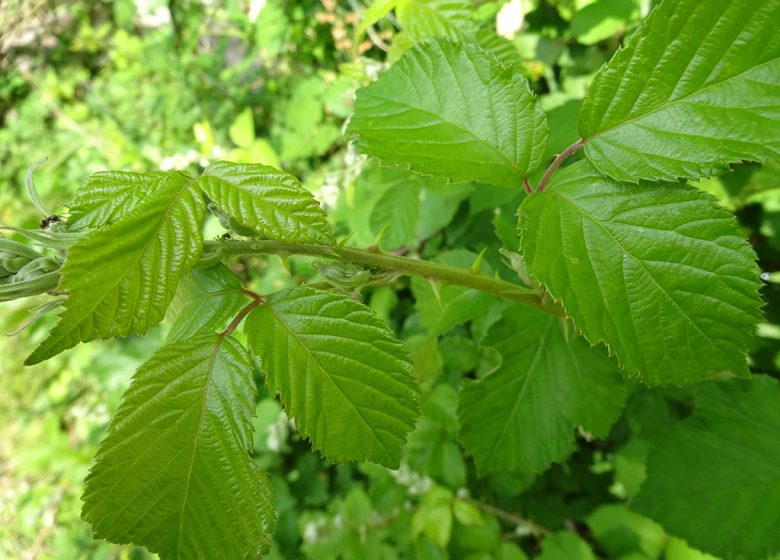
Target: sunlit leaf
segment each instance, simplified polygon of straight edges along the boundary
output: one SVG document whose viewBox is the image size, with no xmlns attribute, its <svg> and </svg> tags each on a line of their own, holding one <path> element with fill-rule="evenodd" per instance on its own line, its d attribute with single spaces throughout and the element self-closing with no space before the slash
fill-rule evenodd
<svg viewBox="0 0 780 560">
<path fill-rule="evenodd" d="M 252 366 L 245 349 L 232 338 L 207 334 L 165 346 L 138 370 L 100 446 L 84 490 L 82 518 L 92 524 L 95 535 L 116 543 L 135 543 L 159 554 L 163 560 L 185 558 L 256 558 L 270 547 L 273 522 L 273 492 L 268 478 L 249 457 L 256 389 L 252 376 Z"/>
<path fill-rule="evenodd" d="M 251 349 L 260 359 L 269 389 L 280 396 L 287 412 L 294 419 L 299 430 L 312 441 L 312 446 L 333 461 L 368 460 L 394 468 L 398 467 L 402 448 L 417 416 L 417 387 L 411 374 L 412 366 L 400 343 L 371 309 L 348 297 L 301 287 L 277 292 L 248 316 L 245 329 Z"/>
<path fill-rule="evenodd" d="M 546 146 L 548 131 L 544 115 L 526 81 L 520 74 L 505 68 L 491 55 L 471 45 L 437 39 L 409 51 L 376 82 L 358 91 L 356 108 L 348 130 L 357 137 L 358 147 L 367 154 L 379 157 L 384 163 L 408 166 L 415 171 L 459 181 L 481 181 L 499 185 L 520 186 L 522 179 L 538 167 Z"/>
<path fill-rule="evenodd" d="M 728 169 L 729 164 L 744 160 L 763 161 L 780 157 L 780 43 L 777 32 L 780 10 L 780 0 L 720 0 L 714 3 L 697 0 L 664 0 L 593 79 L 582 107 L 579 122 L 580 133 L 586 139 L 585 152 L 598 170 L 620 180 L 692 178 L 720 173 Z"/>
<path fill-rule="evenodd" d="M 302 187 L 298 179 L 287 173 L 260 164 L 238 164 L 226 162 L 218 162 L 209 166 L 199 180 L 202 189 L 213 202 L 242 226 L 270 239 L 302 242 L 329 243 L 334 240 L 323 211 L 311 193 Z"/>
<path fill-rule="evenodd" d="M 62 268 L 59 289 L 68 295 L 59 323 L 26 361 L 27 365 L 37 363 L 79 343 L 95 339 L 144 333 L 163 318 L 181 277 L 192 269 L 200 256 L 202 245 L 201 227 L 205 210 L 203 198 L 194 180 L 181 172 L 171 172 L 155 185 L 154 192 L 134 209 L 110 225 L 93 231 L 76 241 L 68 250 L 66 260 Z"/>
<path fill-rule="evenodd" d="M 722 372 L 747 376 L 746 349 L 760 315 L 759 279 L 753 251 L 737 227 L 733 217 L 719 207 L 712 197 L 694 188 L 676 184 L 620 184 L 603 177 L 585 160 L 560 171 L 548 190 L 528 197 L 520 207 L 521 246 L 529 272 L 562 302 L 567 314 L 591 343 L 606 342 L 630 374 L 637 374 L 649 385 L 692 383 Z"/>
</svg>

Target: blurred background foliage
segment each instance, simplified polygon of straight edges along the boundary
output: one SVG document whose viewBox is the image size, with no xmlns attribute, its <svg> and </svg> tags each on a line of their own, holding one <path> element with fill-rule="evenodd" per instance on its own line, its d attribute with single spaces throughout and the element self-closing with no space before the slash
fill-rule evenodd
<svg viewBox="0 0 780 560">
<path fill-rule="evenodd" d="M 515 211 L 523 193 L 484 185 L 451 185 L 381 166 L 358 155 L 342 135 L 356 90 L 417 42 L 443 35 L 476 42 L 529 79 L 551 121 L 550 158 L 577 139 L 576 115 L 590 79 L 655 3 L 651 0 L 225 0 L 6 0 L 0 4 L 0 223 L 34 228 L 41 218 L 26 196 L 23 177 L 33 161 L 48 158 L 34 176 L 42 199 L 66 216 L 69 196 L 91 172 L 102 170 L 199 169 L 218 159 L 274 165 L 298 175 L 327 209 L 338 233 L 360 247 L 373 243 L 381 231 L 381 248 L 469 267 L 484 250 L 480 266 L 514 281 Z M 360 293 L 406 341 L 423 387 L 422 416 L 409 441 L 400 471 L 369 464 L 332 465 L 313 454 L 273 399 L 261 389 L 255 420 L 255 460 L 272 475 L 279 513 L 272 559 L 540 559 L 709 560 L 625 506 L 643 480 L 647 451 L 672 425 L 690 412 L 690 391 L 633 389 L 626 411 L 605 441 L 580 431 L 566 461 L 535 477 L 513 472 L 481 479 L 457 441 L 456 389 L 464 378 L 489 374 L 501 358 L 480 343 L 507 303 L 457 287 L 405 279 Z M 101 436 L 135 368 L 163 343 L 167 326 L 161 325 L 146 337 L 83 345 L 31 369 L 21 367 L 24 358 L 56 320 L 48 315 L 0 343 L 0 558 L 148 558 L 145 550 L 94 541 L 79 516 L 81 484 Z M 776 271 L 780 269 L 780 163 L 763 165 L 742 165 L 727 175 L 699 183 L 735 213 L 759 255 L 768 306 L 750 358 L 753 371 L 780 375 L 780 310 Z M 307 259 L 246 258 L 230 264 L 248 285 L 264 293 L 315 278 Z M 25 327 L 46 298 L 3 304 L 0 331 L 9 335 Z M 223 232 L 215 223 L 208 233 L 213 237 Z"/>
</svg>

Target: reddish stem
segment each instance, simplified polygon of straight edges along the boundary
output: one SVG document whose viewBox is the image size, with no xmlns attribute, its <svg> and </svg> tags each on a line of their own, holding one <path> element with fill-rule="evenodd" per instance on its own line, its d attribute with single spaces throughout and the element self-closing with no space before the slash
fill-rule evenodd
<svg viewBox="0 0 780 560">
<path fill-rule="evenodd" d="M 239 311 L 225 330 L 217 335 L 221 338 L 225 338 L 233 333 L 244 318 L 256 307 L 265 303 L 263 297 L 256 293 L 245 289 L 241 289 L 242 293 L 252 298 L 254 300 Z"/>
<path fill-rule="evenodd" d="M 580 139 L 570 146 L 555 158 L 554 160 L 548 168 L 536 189 L 536 192 L 542 192 L 549 182 L 553 174 L 560 165 L 571 155 L 585 144 L 585 139 Z"/>
<path fill-rule="evenodd" d="M 531 194 L 533 191 L 531 186 L 526 177 L 524 180 L 523 178 L 523 187 L 527 194 Z"/>
</svg>

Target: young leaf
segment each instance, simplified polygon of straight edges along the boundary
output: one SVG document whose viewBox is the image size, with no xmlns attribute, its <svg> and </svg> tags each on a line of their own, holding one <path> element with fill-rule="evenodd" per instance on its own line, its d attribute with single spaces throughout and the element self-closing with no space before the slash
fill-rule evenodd
<svg viewBox="0 0 780 560">
<path fill-rule="evenodd" d="M 548 133 L 545 116 L 524 77 L 505 68 L 491 55 L 473 46 L 436 38 L 409 51 L 376 82 L 358 91 L 355 111 L 348 130 L 356 135 L 358 147 L 367 154 L 379 157 L 384 163 L 406 165 L 419 172 L 460 181 L 477 180 L 501 186 L 520 186 L 522 180 L 538 167 L 544 154 Z"/>
<path fill-rule="evenodd" d="M 237 164 L 226 162 L 217 162 L 208 167 L 199 181 L 204 193 L 225 212 L 243 226 L 271 239 L 295 242 L 306 242 L 326 244 L 333 243 L 334 239 L 321 208 L 310 192 L 306 190 L 294 176 L 263 165 L 255 164 Z"/>
<path fill-rule="evenodd" d="M 615 352 L 628 373 L 639 374 L 648 385 L 685 384 L 701 380 L 721 372 L 748 375 L 745 351 L 760 314 L 759 279 L 754 254 L 737 227 L 732 216 L 718 206 L 712 197 L 696 189 L 676 184 L 620 184 L 601 176 L 586 160 L 572 165 L 558 173 L 551 189 L 528 197 L 520 207 L 521 246 L 529 272 L 562 302 L 567 314 L 591 343 L 604 342 Z"/>
<path fill-rule="evenodd" d="M 692 178 L 720 173 L 728 169 L 729 164 L 744 160 L 761 161 L 780 157 L 780 48 L 776 25 L 780 18 L 780 0 L 720 0 L 715 3 L 696 0 L 664 0 L 593 80 L 588 90 L 579 119 L 580 132 L 586 140 L 585 151 L 598 170 L 620 180 Z"/>
<path fill-rule="evenodd" d="M 503 319 L 491 328 L 483 344 L 497 350 L 503 358 L 501 367 L 481 380 L 467 382 L 461 393 L 459 408 L 462 443 L 473 456 L 480 474 L 502 471 L 536 474 L 563 458 L 569 451 L 574 440 L 574 427 L 581 426 L 598 437 L 605 437 L 622 410 L 627 394 L 627 389 L 618 372 L 617 364 L 610 360 L 603 348 L 591 348 L 585 340 L 566 333 L 566 327 L 560 318 L 532 309 L 512 305 L 505 313 Z"/>
<path fill-rule="evenodd" d="M 780 532 L 776 529 L 780 514 L 780 441 L 777 436 L 780 431 L 780 383 L 770 377 L 759 375 L 749 380 L 735 380 L 702 386 L 696 395 L 694 414 L 678 424 L 650 452 L 647 468 L 647 478 L 632 504 L 633 509 L 656 520 L 669 532 L 684 539 L 693 546 L 727 560 L 742 558 L 767 558 L 780 553 Z"/>
<path fill-rule="evenodd" d="M 222 263 L 211 267 L 194 271 L 182 278 L 168 312 L 168 317 L 174 319 L 167 338 L 168 343 L 193 337 L 198 334 L 213 332 L 224 327 L 231 318 L 249 301 L 242 291 L 241 282 L 231 270 Z"/>
<path fill-rule="evenodd" d="M 398 468 L 402 448 L 418 414 L 416 383 L 411 374 L 412 366 L 400 343 L 372 310 L 348 297 L 301 287 L 277 292 L 247 317 L 245 329 L 251 350 L 260 358 L 268 389 L 277 394 L 300 431 L 312 440 L 312 446 L 332 461 L 369 460 L 393 468 Z"/>
<path fill-rule="evenodd" d="M 61 271 L 60 290 L 69 294 L 60 321 L 44 341 L 25 362 L 29 365 L 37 363 L 79 343 L 99 338 L 107 338 L 135 333 L 143 334 L 163 318 L 181 277 L 193 268 L 202 250 L 201 226 L 205 211 L 204 201 L 193 179 L 180 172 L 173 172 L 166 175 L 155 187 L 154 194 L 147 197 L 144 202 L 112 224 L 93 231 L 77 240 L 70 248 Z"/>
<path fill-rule="evenodd" d="M 117 543 L 132 543 L 146 547 L 164 560 L 171 558 L 256 558 L 270 547 L 273 520 L 273 492 L 267 476 L 253 463 L 248 454 L 251 444 L 251 416 L 254 410 L 256 389 L 251 373 L 252 367 L 245 349 L 231 337 L 206 334 L 165 346 L 138 370 L 99 448 L 95 463 L 86 480 L 82 518 L 92 524 L 96 536 Z"/>
<path fill-rule="evenodd" d="M 70 230 L 98 227 L 112 223 L 126 215 L 134 209 L 149 196 L 153 194 L 158 184 L 167 174 L 158 172 L 141 173 L 114 171 L 106 171 L 92 174 L 76 192 L 72 203 L 69 209 L 70 213 L 68 224 Z"/>
</svg>

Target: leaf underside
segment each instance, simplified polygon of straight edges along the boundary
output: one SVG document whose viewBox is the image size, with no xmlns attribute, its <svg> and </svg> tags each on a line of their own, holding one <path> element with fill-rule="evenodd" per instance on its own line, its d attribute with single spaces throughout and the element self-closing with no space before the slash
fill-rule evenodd
<svg viewBox="0 0 780 560">
<path fill-rule="evenodd" d="M 444 39 L 436 39 L 410 50 L 375 83 L 358 90 L 355 111 L 348 130 L 357 137 L 357 145 L 366 154 L 379 157 L 384 163 L 407 166 L 415 171 L 456 181 L 481 181 L 502 186 L 516 186 L 540 165 L 546 147 L 548 132 L 545 116 L 524 77 L 505 68 L 491 55 L 473 46 Z"/>
<path fill-rule="evenodd" d="M 763 162 L 780 156 L 780 34 L 777 30 L 780 19 L 780 0 L 666 0 L 659 5 L 592 81 L 583 104 L 579 120 L 580 133 L 586 140 L 585 153 L 599 171 L 619 180 L 635 181 L 639 179 L 662 180 L 708 176 L 725 172 L 730 164 L 746 160 Z"/>
<path fill-rule="evenodd" d="M 580 425 L 597 437 L 605 437 L 619 416 L 628 393 L 615 362 L 609 358 L 603 348 L 591 348 L 585 340 L 566 332 L 566 326 L 561 319 L 537 310 L 514 306 L 506 311 L 501 321 L 492 327 L 483 344 L 497 350 L 503 359 L 500 367 L 483 379 L 467 382 L 460 395 L 459 410 L 462 443 L 474 458 L 480 474 L 503 471 L 536 474 L 565 457 L 572 447 L 575 427 Z"/>
<path fill-rule="evenodd" d="M 758 375 L 749 380 L 735 380 L 701 386 L 696 395 L 693 415 L 679 423 L 650 453 L 647 466 L 647 477 L 632 505 L 633 509 L 656 520 L 669 532 L 684 539 L 693 546 L 727 560 L 749 558 L 769 558 L 780 553 L 780 468 L 780 384 L 768 376 Z"/>
<path fill-rule="evenodd" d="M 293 242 L 333 243 L 334 239 L 322 209 L 310 192 L 306 190 L 294 176 L 260 164 L 237 164 L 226 162 L 218 162 L 209 166 L 199 180 L 202 189 L 213 202 L 244 227 L 270 239 Z"/>
<path fill-rule="evenodd" d="M 254 411 L 256 390 L 247 351 L 235 339 L 206 334 L 165 346 L 138 370 L 98 450 L 95 464 L 86 480 L 82 518 L 93 525 L 95 535 L 115 543 L 135 543 L 160 554 L 162 559 L 257 557 L 269 549 L 273 520 L 273 492 L 267 477 L 250 459 L 248 452 L 251 447 L 251 415 Z"/>
<path fill-rule="evenodd" d="M 368 460 L 393 468 L 398 468 L 402 448 L 418 414 L 416 383 L 411 373 L 412 366 L 402 346 L 372 310 L 348 297 L 301 287 L 280 291 L 269 298 L 266 304 L 253 310 L 247 319 L 245 328 L 250 348 L 259 357 L 269 390 L 278 395 L 301 433 L 310 438 L 313 446 L 332 461 Z"/>
<path fill-rule="evenodd" d="M 520 207 L 521 246 L 529 271 L 564 307 L 568 315 L 591 343 L 606 342 L 630 374 L 637 374 L 649 385 L 684 384 L 698 381 L 724 371 L 743 376 L 748 374 L 745 353 L 754 328 L 760 317 L 759 278 L 753 251 L 739 231 L 732 216 L 717 206 L 712 197 L 696 189 L 678 184 L 619 184 L 600 175 L 586 160 L 560 171 L 549 190 L 529 196 Z"/>
<path fill-rule="evenodd" d="M 26 361 L 27 365 L 35 364 L 77 344 L 99 338 L 103 339 L 135 333 L 143 334 L 163 318 L 181 277 L 193 268 L 202 250 L 201 226 L 205 211 L 203 198 L 194 180 L 182 173 L 171 172 L 155 185 L 154 194 L 148 197 L 132 211 L 108 226 L 93 231 L 78 240 L 69 248 L 58 289 L 68 294 L 59 323 Z"/>
</svg>

